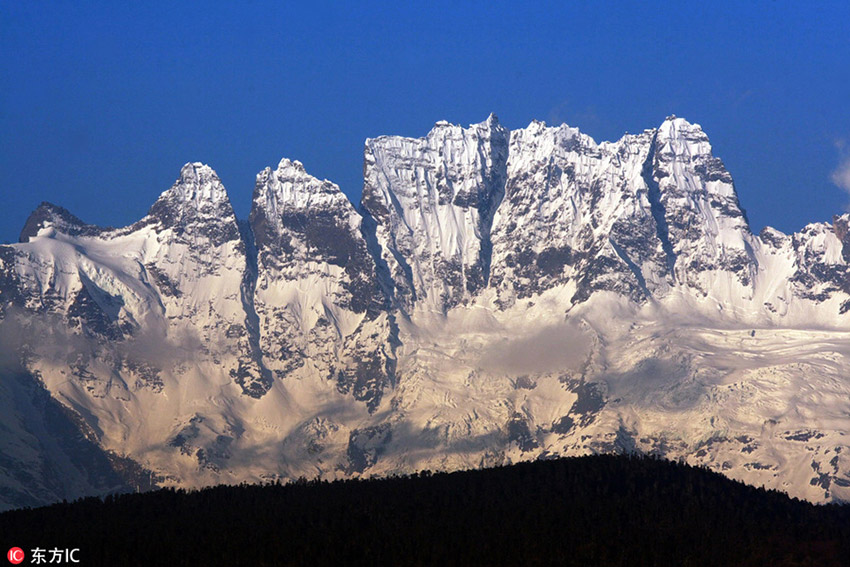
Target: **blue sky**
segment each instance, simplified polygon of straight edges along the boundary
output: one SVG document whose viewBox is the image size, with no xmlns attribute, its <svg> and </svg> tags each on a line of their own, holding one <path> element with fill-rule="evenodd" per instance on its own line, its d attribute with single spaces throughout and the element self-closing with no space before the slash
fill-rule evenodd
<svg viewBox="0 0 850 567">
<path fill-rule="evenodd" d="M 43 199 L 64 206 L 89 223 L 120 226 L 141 218 L 159 194 L 171 185 L 185 161 L 202 161 L 214 167 L 226 185 L 238 215 L 247 216 L 256 173 L 286 157 L 302 161 L 311 174 L 334 181 L 356 202 L 362 187 L 362 154 L 364 138 L 387 134 L 423 136 L 438 119 L 465 124 L 482 121 L 493 111 L 507 128 L 522 128 L 534 119 L 576 126 L 600 141 L 658 126 L 671 113 L 701 124 L 732 175 L 755 232 L 767 224 L 789 232 L 846 210 L 850 189 L 850 2 L 819 3 L 818 7 L 792 2 L 711 3 L 567 2 L 563 3 L 435 2 L 420 3 L 298 2 L 0 2 L 0 241 L 15 241 L 27 216 Z"/>
</svg>

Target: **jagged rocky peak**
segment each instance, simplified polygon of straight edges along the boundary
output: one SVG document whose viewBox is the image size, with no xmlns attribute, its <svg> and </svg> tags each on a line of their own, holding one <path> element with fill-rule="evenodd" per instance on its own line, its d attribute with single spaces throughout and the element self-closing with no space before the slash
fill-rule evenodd
<svg viewBox="0 0 850 567">
<path fill-rule="evenodd" d="M 283 158 L 275 170 L 267 168 L 258 174 L 253 199 L 253 205 L 257 212 L 262 212 L 279 222 L 287 211 L 341 208 L 356 214 L 353 206 L 337 185 L 327 180 L 320 180 L 307 173 L 302 163 Z"/>
<path fill-rule="evenodd" d="M 695 191 L 703 190 L 725 196 L 734 197 L 737 206 L 737 198 L 731 176 L 720 159 L 714 156 L 708 136 L 699 124 L 689 122 L 682 118 L 672 116 L 667 118 L 657 130 L 653 151 L 657 163 L 662 164 L 674 162 L 691 165 L 691 172 L 700 177 L 704 183 L 702 187 L 684 182 L 683 188 Z M 678 181 L 677 172 L 660 171 L 672 175 Z"/>
<path fill-rule="evenodd" d="M 177 180 L 171 188 L 163 192 L 151 208 L 147 217 L 141 221 L 143 225 L 157 223 L 161 230 L 173 229 L 178 236 L 187 235 L 202 235 L 208 237 L 216 245 L 240 238 L 237 221 L 227 193 L 216 172 L 210 166 L 197 162 L 184 165 Z"/>
<path fill-rule="evenodd" d="M 836 236 L 842 244 L 842 257 L 847 264 L 850 264 L 850 213 L 846 213 L 842 215 L 837 215 L 833 217 L 833 229 Z"/>
<path fill-rule="evenodd" d="M 28 242 L 31 237 L 35 237 L 39 231 L 45 228 L 53 228 L 57 231 L 72 236 L 96 234 L 102 230 L 98 227 L 87 224 L 64 208 L 48 202 L 42 202 L 28 218 L 20 234 L 19 242 Z"/>
<path fill-rule="evenodd" d="M 779 249 L 781 248 L 791 241 L 791 237 L 772 227 L 768 226 L 763 228 L 759 234 L 760 241 L 774 249 Z"/>
<path fill-rule="evenodd" d="M 208 165 L 198 162 L 185 164 L 181 170 L 179 178 L 169 191 L 179 195 L 184 202 L 195 204 L 199 209 L 206 203 L 229 202 L 226 191 L 215 171 Z"/>
<path fill-rule="evenodd" d="M 592 138 L 567 125 L 552 127 L 535 120 L 526 128 L 512 132 L 507 172 L 505 198 L 497 211 L 492 234 L 493 250 L 492 285 L 499 290 L 499 304 L 503 305 L 575 281 L 574 303 L 584 301 L 595 291 L 620 291 L 638 301 L 648 296 L 653 281 L 664 280 L 653 275 L 665 263 L 653 214 L 641 173 L 647 158 L 654 132 L 625 137 L 618 142 L 597 144 Z"/>
<path fill-rule="evenodd" d="M 732 274 L 741 286 L 750 287 L 758 269 L 754 254 L 755 238 L 751 233 L 745 211 L 741 208 L 731 176 L 720 159 L 714 156 L 707 136 L 700 126 L 676 117 L 668 117 L 657 130 L 651 150 L 643 170 L 643 176 L 668 259 L 676 280 L 707 294 L 710 288 L 718 284 L 712 277 L 702 277 L 708 272 Z"/>
<path fill-rule="evenodd" d="M 346 294 L 336 297 L 334 301 L 358 313 L 368 310 L 372 313 L 383 306 L 383 298 L 378 288 L 375 265 L 362 232 L 363 219 L 337 185 L 327 180 L 320 180 L 307 173 L 301 163 L 283 158 L 275 171 L 268 167 L 257 175 L 250 220 L 262 267 L 277 270 L 287 279 L 307 278 L 311 270 L 306 267 L 307 263 L 335 265 L 342 268 L 344 273 L 337 277 Z M 328 277 L 327 271 L 321 267 L 322 278 Z"/>
<path fill-rule="evenodd" d="M 421 202 L 430 197 L 424 183 L 433 180 L 437 205 L 454 205 L 480 209 L 491 205 L 492 181 L 501 175 L 506 161 L 510 132 L 500 125 L 494 113 L 484 121 L 466 128 L 444 121 L 437 122 L 425 138 L 407 138 L 399 136 L 384 136 L 366 141 L 365 171 L 366 175 L 363 203 L 377 219 L 391 200 L 390 192 L 396 197 Z M 372 179 L 383 175 L 384 179 Z"/>
<path fill-rule="evenodd" d="M 562 193 L 570 188 L 581 176 L 587 177 L 588 171 L 587 162 L 601 159 L 599 148 L 593 139 L 575 128 L 564 124 L 553 127 L 542 121 L 534 120 L 525 128 L 511 132 L 505 198 L 515 203 L 519 200 L 547 200 L 555 193 Z M 574 185 L 571 189 L 583 189 Z M 547 183 L 540 184 L 544 177 Z"/>
<path fill-rule="evenodd" d="M 367 403 L 370 411 L 375 411 L 381 399 L 384 387 L 392 382 L 394 361 L 390 336 L 393 332 L 386 315 L 387 299 L 377 277 L 377 268 L 363 233 L 363 219 L 336 184 L 310 176 L 300 162 L 283 159 L 275 170 L 268 168 L 258 174 L 250 219 L 258 251 L 258 275 L 253 298 L 259 332 L 258 344 L 265 364 L 276 377 L 282 380 L 295 373 L 313 372 L 335 382 L 338 391 Z M 293 298 L 282 303 L 281 297 Z"/>
<path fill-rule="evenodd" d="M 699 124 L 689 122 L 683 118 L 672 115 L 667 117 L 657 130 L 659 142 L 669 143 L 672 151 L 677 155 L 693 155 L 711 153 L 711 146 L 707 135 Z"/>
<path fill-rule="evenodd" d="M 837 291 L 850 296 L 850 251 L 847 242 L 850 238 L 847 233 L 847 224 L 850 219 L 850 214 L 833 217 L 833 224 L 823 223 L 812 223 L 805 226 L 802 230 L 791 235 L 790 249 L 794 256 L 794 275 L 789 279 L 797 296 L 819 303 L 831 299 Z M 850 299 L 845 299 L 838 314 L 847 313 L 850 309 Z"/>
<path fill-rule="evenodd" d="M 197 162 L 185 164 L 180 171 L 180 175 L 172 187 L 167 190 L 160 196 L 159 201 L 170 201 L 180 205 L 182 210 L 188 213 L 207 211 L 210 205 L 229 204 L 227 193 L 216 172 L 210 166 Z"/>
<path fill-rule="evenodd" d="M 388 136 L 366 140 L 365 149 L 362 207 L 377 223 L 377 238 L 392 276 L 400 305 L 409 311 L 415 303 L 426 299 L 430 309 L 443 311 L 465 300 L 485 286 L 489 277 L 490 256 L 489 235 L 494 212 L 504 193 L 510 132 L 500 125 L 496 116 L 491 114 L 486 121 L 465 128 L 440 121 L 423 139 Z"/>
<path fill-rule="evenodd" d="M 351 240 L 363 239 L 359 232 L 362 219 L 353 206 L 337 185 L 327 180 L 320 180 L 308 174 L 301 162 L 283 158 L 275 171 L 268 167 L 257 175 L 250 218 L 258 250 L 277 251 L 304 259 L 322 260 L 343 266 L 351 254 Z"/>
<path fill-rule="evenodd" d="M 561 153 L 577 149 L 582 144 L 594 149 L 597 145 L 592 138 L 580 132 L 578 128 L 563 124 L 556 126 L 548 126 L 545 121 L 533 120 L 528 127 L 512 132 L 511 141 L 513 146 L 522 145 L 524 152 L 532 151 L 540 154 L 548 152 Z"/>
</svg>

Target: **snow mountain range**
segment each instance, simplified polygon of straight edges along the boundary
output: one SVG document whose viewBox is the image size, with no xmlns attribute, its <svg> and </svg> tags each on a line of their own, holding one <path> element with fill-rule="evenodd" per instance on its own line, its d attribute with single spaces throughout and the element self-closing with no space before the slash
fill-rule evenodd
<svg viewBox="0 0 850 567">
<path fill-rule="evenodd" d="M 189 163 L 139 222 L 119 229 L 88 225 L 61 207 L 44 202 L 27 220 L 18 244 L 0 245 L 0 510 L 110 491 L 307 478 L 325 479 L 492 466 L 524 460 L 605 452 L 640 452 L 707 466 L 728 476 L 816 502 L 850 501 L 850 214 L 787 235 L 768 227 L 753 235 L 730 176 L 700 126 L 672 116 L 656 128 L 601 144 L 574 128 L 537 123 L 509 132 L 493 116 L 467 128 L 439 121 L 424 138 L 382 137 L 366 140 L 361 206 L 355 207 L 334 183 L 309 176 L 300 162 L 287 159 L 258 173 L 249 220 L 237 219 L 217 173 L 202 163 Z"/>
</svg>

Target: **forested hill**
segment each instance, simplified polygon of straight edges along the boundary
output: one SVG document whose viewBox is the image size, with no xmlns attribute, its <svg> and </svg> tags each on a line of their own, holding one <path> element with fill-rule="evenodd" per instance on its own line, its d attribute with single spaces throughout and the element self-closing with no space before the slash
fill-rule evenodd
<svg viewBox="0 0 850 567">
<path fill-rule="evenodd" d="M 0 545 L 21 547 L 29 556 L 33 548 L 77 548 L 81 565 L 548 565 L 714 565 L 827 566 L 850 565 L 850 506 L 818 506 L 738 483 L 706 470 L 660 460 L 612 456 L 595 456 L 530 462 L 494 469 L 374 480 L 334 482 L 302 482 L 286 485 L 217 487 L 194 492 L 168 490 L 85 500 L 38 509 L 13 511 L 0 515 Z"/>
</svg>

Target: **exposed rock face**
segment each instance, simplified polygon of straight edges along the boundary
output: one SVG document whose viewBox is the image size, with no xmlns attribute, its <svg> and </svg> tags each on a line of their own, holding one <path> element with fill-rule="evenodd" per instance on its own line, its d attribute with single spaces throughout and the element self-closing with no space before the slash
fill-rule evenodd
<svg viewBox="0 0 850 567">
<path fill-rule="evenodd" d="M 281 379 L 305 365 L 320 376 L 334 382 L 340 392 L 352 394 L 374 411 L 380 402 L 384 388 L 392 383 L 394 371 L 392 316 L 388 311 L 388 298 L 379 281 L 377 267 L 363 235 L 363 220 L 336 185 L 308 176 L 300 162 L 283 159 L 275 171 L 268 168 L 258 175 L 251 215 L 251 223 L 258 251 L 258 278 L 254 296 L 254 307 L 258 315 L 261 351 L 268 367 Z"/>
<path fill-rule="evenodd" d="M 174 326 L 185 325 L 186 333 L 198 333 L 199 349 L 212 364 L 225 364 L 223 368 L 245 393 L 254 397 L 262 396 L 271 386 L 271 375 L 263 366 L 255 346 L 251 340 L 251 313 L 246 308 L 245 286 L 251 278 L 246 246 L 242 239 L 237 220 L 224 187 L 215 172 L 209 167 L 198 162 L 184 166 L 176 183 L 161 195 L 151 208 L 147 217 L 116 234 L 132 240 L 145 239 L 140 253 L 148 281 L 157 290 L 167 333 Z M 219 354 L 221 350 L 229 355 L 226 360 Z"/>
<path fill-rule="evenodd" d="M 817 501 L 850 500 L 850 420 L 850 214 L 786 235 L 769 227 L 753 235 L 729 175 L 699 126 L 671 116 L 658 128 L 601 144 L 569 126 L 549 127 L 539 121 L 510 133 L 492 116 L 468 129 L 442 122 L 423 138 L 383 137 L 366 141 L 363 196 L 359 212 L 333 183 L 312 178 L 298 161 L 284 160 L 258 174 L 249 220 L 238 221 L 217 174 L 204 164 L 188 163 L 141 221 L 119 229 L 90 226 L 62 208 L 44 202 L 27 221 L 18 244 L 0 246 L 0 405 L 6 408 L 0 476 L 0 508 L 155 484 L 182 486 L 319 476 L 325 478 L 496 465 L 523 459 L 604 451 L 640 451 L 705 465 L 740 479 Z"/>
<path fill-rule="evenodd" d="M 654 136 L 649 132 L 636 136 L 628 136 L 615 144 L 598 144 L 576 129 L 565 126 L 550 128 L 540 122 L 534 122 L 527 129 L 512 132 L 505 199 L 497 211 L 493 232 L 494 264 L 492 283 L 499 290 L 500 302 L 504 307 L 570 281 L 574 288 L 573 303 L 585 301 L 596 290 L 620 291 L 636 301 L 642 301 L 657 288 L 666 286 L 664 252 L 642 172 L 651 150 Z"/>
<path fill-rule="evenodd" d="M 739 205 L 731 177 L 720 160 L 712 155 L 708 138 L 698 125 L 692 125 L 681 119 L 673 118 L 665 121 L 655 135 L 651 166 L 652 178 L 646 181 L 658 193 L 657 207 L 663 211 L 666 234 L 669 261 L 674 267 L 676 279 L 705 294 L 718 286 L 731 285 L 724 280 L 733 276 L 743 288 L 750 288 L 757 269 L 757 263 L 754 255 L 755 239 L 751 234 L 745 214 Z"/>
<path fill-rule="evenodd" d="M 636 302 L 664 295 L 672 285 L 685 284 L 704 294 L 718 283 L 715 278 L 735 277 L 746 288 L 757 270 L 752 237 L 729 176 L 720 160 L 712 156 L 708 139 L 699 127 L 680 119 L 668 118 L 659 129 L 625 137 L 614 143 L 596 144 L 591 138 L 570 127 L 549 128 L 539 122 L 512 134 L 505 203 L 498 210 L 493 240 L 500 268 L 493 278 L 502 291 L 503 301 L 528 297 L 571 279 L 575 284 L 574 303 L 587 300 L 595 291 L 612 291 L 626 295 Z"/>
<path fill-rule="evenodd" d="M 834 232 L 836 236 L 842 243 L 842 256 L 845 262 L 846 263 L 850 263 L 850 214 L 846 214 L 839 216 L 837 215 L 833 217 L 833 222 Z"/>
<path fill-rule="evenodd" d="M 28 242 L 30 238 L 36 236 L 41 229 L 51 227 L 69 236 L 92 235 L 99 234 L 103 229 L 92 225 L 88 225 L 65 209 L 47 202 L 42 202 L 39 206 L 30 216 L 20 234 L 19 242 L 23 243 Z"/>
<path fill-rule="evenodd" d="M 377 239 L 382 249 L 382 260 L 389 266 L 393 280 L 397 305 L 410 314 L 417 303 L 442 313 L 472 298 L 486 286 L 489 278 L 491 247 L 490 232 L 494 214 L 504 192 L 509 132 L 500 125 L 494 114 L 485 122 L 466 129 L 444 122 L 439 122 L 425 138 L 415 139 L 388 136 L 367 140 L 364 163 L 365 180 L 361 205 L 377 223 Z"/>
</svg>

